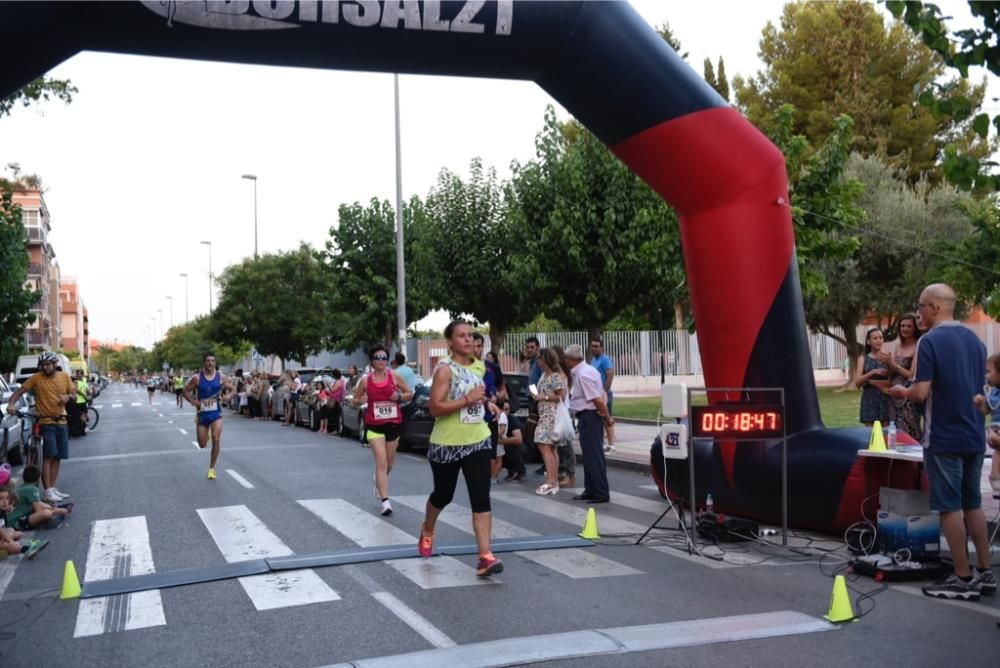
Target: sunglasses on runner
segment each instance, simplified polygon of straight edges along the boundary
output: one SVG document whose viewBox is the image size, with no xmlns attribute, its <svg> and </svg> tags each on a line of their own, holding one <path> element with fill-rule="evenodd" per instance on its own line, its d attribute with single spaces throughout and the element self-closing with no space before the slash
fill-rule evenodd
<svg viewBox="0 0 1000 668">
<path fill-rule="evenodd" d="M 388 359 L 389 358 L 385 355 L 375 355 L 370 358 L 374 361 L 387 361 Z"/>
</svg>

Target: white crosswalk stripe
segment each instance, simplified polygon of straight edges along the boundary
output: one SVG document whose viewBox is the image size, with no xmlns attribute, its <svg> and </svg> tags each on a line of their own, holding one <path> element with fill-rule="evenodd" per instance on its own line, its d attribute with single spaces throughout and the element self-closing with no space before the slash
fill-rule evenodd
<svg viewBox="0 0 1000 668">
<path fill-rule="evenodd" d="M 131 517 L 96 521 L 91 532 L 84 581 L 101 580 L 119 577 L 151 573 L 155 571 L 145 516 Z M 81 600 L 76 620 L 74 637 L 92 636 L 110 632 L 138 629 L 166 624 L 159 589 L 130 594 Z"/>
<path fill-rule="evenodd" d="M 591 549 L 579 548 L 556 549 L 516 552 L 519 556 L 547 567 L 574 579 L 583 578 L 606 577 L 643 574 L 642 572 L 620 563 L 600 556 Z M 472 515 L 470 509 L 452 502 L 441 514 L 438 520 L 472 535 L 471 521 Z M 492 534 L 494 538 L 520 538 L 540 535 L 535 532 L 521 528 L 498 518 L 494 514 L 492 520 Z M 422 512 L 427 496 L 395 496 L 393 500 Z"/>
<path fill-rule="evenodd" d="M 370 547 L 407 544 L 416 544 L 418 538 L 340 499 L 313 499 L 297 501 L 303 506 L 334 529 L 362 547 Z M 430 559 L 406 559 L 392 560 L 385 563 L 422 588 L 429 589 L 498 583 L 498 578 L 477 578 L 474 568 L 452 557 L 437 556 Z"/>
<path fill-rule="evenodd" d="M 244 505 L 198 509 L 198 514 L 228 563 L 268 557 L 287 556 L 294 553 Z M 240 583 L 258 611 L 322 602 L 339 600 L 340 596 L 332 589 L 311 569 L 264 574 L 240 578 Z"/>
</svg>

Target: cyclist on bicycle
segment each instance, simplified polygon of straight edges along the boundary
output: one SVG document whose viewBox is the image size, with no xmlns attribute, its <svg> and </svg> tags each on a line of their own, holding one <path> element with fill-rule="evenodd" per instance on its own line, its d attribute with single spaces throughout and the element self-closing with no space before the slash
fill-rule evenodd
<svg viewBox="0 0 1000 668">
<path fill-rule="evenodd" d="M 235 385 L 224 375 L 216 370 L 216 359 L 213 353 L 206 353 L 203 357 L 203 369 L 189 380 L 184 388 L 183 397 L 197 409 L 196 420 L 197 440 L 200 448 L 204 449 L 211 435 L 212 447 L 210 458 L 210 465 L 207 476 L 210 481 L 216 479 L 216 466 L 221 447 L 222 420 L 221 399 L 224 391 L 235 392 Z"/>
<path fill-rule="evenodd" d="M 74 398 L 67 405 L 67 411 L 69 415 L 69 428 L 70 438 L 76 438 L 86 436 L 87 403 L 90 393 L 88 384 L 82 369 L 77 369 L 74 374 L 74 383 L 76 387 L 76 392 Z"/>
<path fill-rule="evenodd" d="M 29 377 L 11 396 L 7 408 L 8 414 L 15 414 L 17 401 L 28 392 L 32 392 L 35 397 L 39 423 L 42 429 L 43 449 L 42 481 L 44 488 L 43 500 L 53 503 L 57 503 L 69 497 L 56 488 L 61 461 L 68 458 L 68 446 L 69 436 L 66 421 L 66 404 L 75 398 L 77 390 L 69 375 L 61 371 L 56 371 L 57 357 L 55 353 L 47 351 L 39 354 L 38 365 L 40 371 Z"/>
</svg>

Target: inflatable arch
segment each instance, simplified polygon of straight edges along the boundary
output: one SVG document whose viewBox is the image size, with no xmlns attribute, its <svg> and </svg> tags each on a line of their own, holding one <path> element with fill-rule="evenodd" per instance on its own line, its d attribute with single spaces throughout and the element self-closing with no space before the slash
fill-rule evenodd
<svg viewBox="0 0 1000 668">
<path fill-rule="evenodd" d="M 791 522 L 800 526 L 840 527 L 857 515 L 864 484 L 854 452 L 868 442 L 861 430 L 823 431 L 813 380 L 795 254 L 784 161 L 781 152 L 698 76 L 626 2 L 375 0 L 261 0 L 190 1 L 148 0 L 140 2 L 56 3 L 0 3 L 0 96 L 5 96 L 80 51 L 89 50 L 258 64 L 533 80 L 557 100 L 678 211 L 688 280 L 707 385 L 714 387 L 782 387 L 786 390 Z M 773 443 L 723 443 L 696 448 L 699 488 L 712 490 L 718 509 L 772 520 L 780 515 L 780 462 Z M 683 492 L 685 480 L 669 471 L 669 493 Z"/>
</svg>

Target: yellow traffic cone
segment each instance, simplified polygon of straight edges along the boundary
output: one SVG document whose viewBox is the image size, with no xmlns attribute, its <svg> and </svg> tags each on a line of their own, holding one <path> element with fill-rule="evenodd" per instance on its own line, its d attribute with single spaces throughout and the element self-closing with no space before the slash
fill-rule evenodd
<svg viewBox="0 0 1000 668">
<path fill-rule="evenodd" d="M 868 448 L 869 451 L 886 451 L 887 449 L 883 434 L 882 427 L 880 421 L 876 420 L 873 425 Z"/>
<path fill-rule="evenodd" d="M 857 620 L 854 612 L 846 585 L 846 581 L 843 575 L 837 575 L 835 581 L 831 597 L 829 612 L 824 616 L 829 622 L 837 623 Z"/>
<path fill-rule="evenodd" d="M 73 562 L 69 560 L 65 563 L 64 574 L 64 578 L 61 592 L 60 599 L 65 600 L 79 598 L 81 594 L 81 588 Z"/>
<path fill-rule="evenodd" d="M 590 540 L 595 540 L 600 538 L 597 525 L 596 513 L 594 508 L 589 508 L 587 514 L 584 526 L 582 532 L 578 534 L 582 538 Z"/>
</svg>

